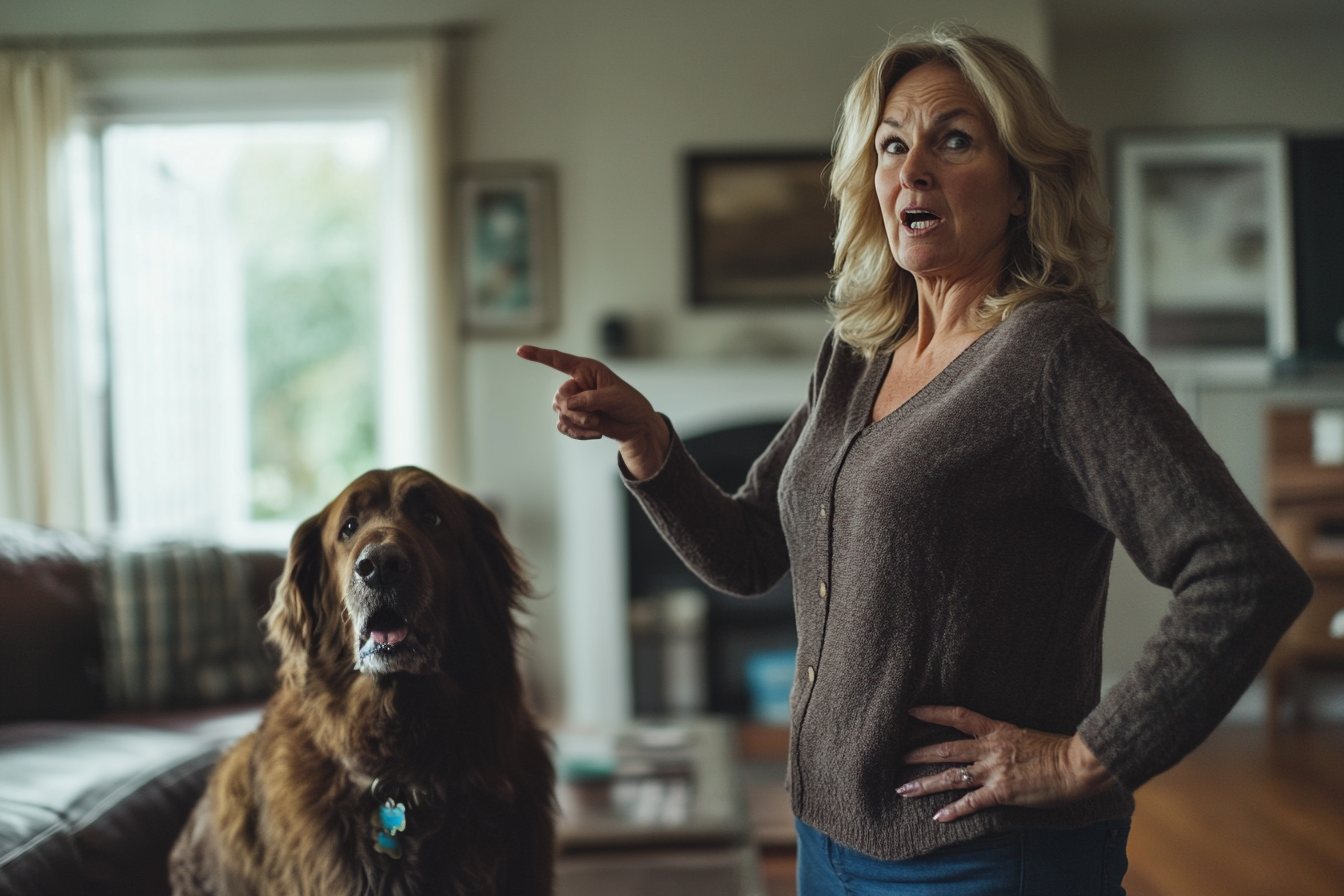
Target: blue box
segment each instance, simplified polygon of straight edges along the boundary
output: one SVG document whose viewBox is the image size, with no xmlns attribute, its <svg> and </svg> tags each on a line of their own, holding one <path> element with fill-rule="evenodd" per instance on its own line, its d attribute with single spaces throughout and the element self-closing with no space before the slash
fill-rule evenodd
<svg viewBox="0 0 1344 896">
<path fill-rule="evenodd" d="M 796 663 L 796 650 L 792 648 L 760 651 L 750 654 L 745 661 L 745 673 L 752 704 L 753 718 L 757 721 L 774 724 L 789 724 L 789 701 Z"/>
</svg>

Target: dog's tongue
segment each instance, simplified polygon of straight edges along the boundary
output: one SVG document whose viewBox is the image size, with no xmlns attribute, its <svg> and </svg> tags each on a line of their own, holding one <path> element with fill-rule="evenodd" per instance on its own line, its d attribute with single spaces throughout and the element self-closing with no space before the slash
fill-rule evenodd
<svg viewBox="0 0 1344 896">
<path fill-rule="evenodd" d="M 397 629 L 387 631 L 373 630 L 371 633 L 372 640 L 377 644 L 395 645 L 405 639 L 408 633 L 408 629 L 405 626 Z"/>
</svg>

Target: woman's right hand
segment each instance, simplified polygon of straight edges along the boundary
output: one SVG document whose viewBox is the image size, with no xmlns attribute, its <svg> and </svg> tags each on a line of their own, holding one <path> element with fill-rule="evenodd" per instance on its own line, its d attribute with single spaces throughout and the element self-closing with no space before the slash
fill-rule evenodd
<svg viewBox="0 0 1344 896">
<path fill-rule="evenodd" d="M 584 440 L 608 437 L 619 443 L 621 456 L 630 472 L 636 479 L 648 479 L 661 467 L 671 441 L 671 434 L 666 423 L 642 394 L 618 377 L 604 363 L 551 349 L 525 345 L 516 349 L 518 357 L 548 366 L 570 377 L 556 392 L 552 405 L 558 416 L 557 429 L 570 438 Z"/>
</svg>

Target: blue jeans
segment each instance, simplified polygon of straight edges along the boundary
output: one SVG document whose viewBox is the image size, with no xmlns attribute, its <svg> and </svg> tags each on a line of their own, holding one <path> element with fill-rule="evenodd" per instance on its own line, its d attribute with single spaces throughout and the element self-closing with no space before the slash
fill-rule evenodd
<svg viewBox="0 0 1344 896">
<path fill-rule="evenodd" d="M 1130 824 L 1128 819 L 1101 822 L 1074 830 L 1024 830 L 985 836 L 909 860 L 891 861 L 876 859 L 837 843 L 827 836 L 795 818 L 798 839 L 797 896 L 1056 896 L 1125 896 L 1122 881 L 1127 868 L 1126 845 Z"/>
</svg>

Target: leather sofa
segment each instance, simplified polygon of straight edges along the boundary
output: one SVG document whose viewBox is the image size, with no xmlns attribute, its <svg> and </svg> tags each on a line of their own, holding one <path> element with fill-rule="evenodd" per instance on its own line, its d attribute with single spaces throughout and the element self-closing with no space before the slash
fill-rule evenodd
<svg viewBox="0 0 1344 896">
<path fill-rule="evenodd" d="M 167 894 L 166 859 L 221 750 L 255 726 L 270 682 L 270 668 L 251 676 L 246 687 L 219 687 L 220 677 L 204 676 L 193 686 L 193 644 L 220 644 L 221 615 L 195 620 L 191 641 L 175 633 L 168 665 L 163 662 L 163 635 L 187 626 L 161 609 L 137 607 L 138 595 L 162 593 L 163 581 L 145 581 L 137 588 L 125 588 L 126 569 L 147 568 L 143 549 L 133 558 L 141 567 L 128 566 L 128 552 L 72 534 L 0 520 L 0 895 Z M 176 573 L 173 583 L 184 607 L 196 600 L 192 589 L 215 587 L 217 577 L 199 559 L 212 556 L 228 568 L 239 631 L 260 651 L 259 618 L 270 602 L 273 585 L 283 566 L 283 555 L 264 552 L 171 553 L 165 545 L 164 556 L 190 559 L 201 572 L 195 579 Z M 148 687 L 130 687 L 142 669 L 160 669 Z M 145 621 L 138 631 L 127 620 Z"/>
</svg>

